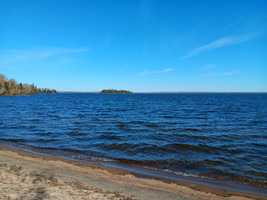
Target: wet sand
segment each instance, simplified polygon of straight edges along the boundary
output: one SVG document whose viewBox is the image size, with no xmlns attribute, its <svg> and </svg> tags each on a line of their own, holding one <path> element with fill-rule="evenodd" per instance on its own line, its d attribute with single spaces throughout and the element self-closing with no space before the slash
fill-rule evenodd
<svg viewBox="0 0 267 200">
<path fill-rule="evenodd" d="M 176 199 L 180 200 L 187 199 L 194 199 L 243 200 L 252 199 L 267 200 L 267 197 L 252 194 L 216 189 L 198 184 L 188 182 L 159 180 L 144 178 L 138 178 L 129 172 L 124 170 L 117 169 L 94 164 L 90 164 L 56 157 L 36 154 L 20 150 L 13 149 L 5 147 L 0 147 L 0 200 L 9 199 L 101 199 L 127 200 L 136 199 L 151 199 L 155 200 L 160 199 L 169 200 Z"/>
</svg>

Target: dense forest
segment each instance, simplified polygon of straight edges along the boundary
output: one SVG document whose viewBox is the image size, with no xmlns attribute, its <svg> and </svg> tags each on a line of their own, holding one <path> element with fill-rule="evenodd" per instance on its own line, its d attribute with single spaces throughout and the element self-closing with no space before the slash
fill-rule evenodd
<svg viewBox="0 0 267 200">
<path fill-rule="evenodd" d="M 53 89 L 41 88 L 37 88 L 34 84 L 18 83 L 13 79 L 7 79 L 4 74 L 0 74 L 0 95 L 29 95 L 47 93 L 53 93 L 53 94 L 57 93 L 57 91 Z"/>
<path fill-rule="evenodd" d="M 109 89 L 105 89 L 103 90 L 99 93 L 104 94 L 132 94 L 133 92 L 125 90 L 121 90 Z"/>
</svg>

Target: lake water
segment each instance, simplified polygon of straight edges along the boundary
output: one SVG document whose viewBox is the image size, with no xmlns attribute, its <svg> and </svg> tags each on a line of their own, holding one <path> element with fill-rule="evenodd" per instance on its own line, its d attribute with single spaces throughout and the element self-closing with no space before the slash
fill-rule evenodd
<svg viewBox="0 0 267 200">
<path fill-rule="evenodd" d="M 267 186 L 267 94 L 131 94 L 127 95 L 105 94 L 44 94 L 29 96 L 0 96 L 0 143 L 41 152 L 88 161 L 99 161 L 120 164 L 124 164 L 172 172 L 189 176 L 213 178 Z"/>
</svg>

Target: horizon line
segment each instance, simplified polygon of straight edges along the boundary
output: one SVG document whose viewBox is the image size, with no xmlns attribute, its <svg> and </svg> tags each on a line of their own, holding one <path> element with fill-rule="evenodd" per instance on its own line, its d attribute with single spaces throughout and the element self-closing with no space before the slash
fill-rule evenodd
<svg viewBox="0 0 267 200">
<path fill-rule="evenodd" d="M 264 94 L 266 93 L 267 95 L 267 92 L 253 92 L 249 91 L 245 92 L 228 92 L 226 91 L 222 92 L 206 91 L 173 91 L 175 92 L 171 91 L 164 91 L 162 92 L 131 92 L 134 94 L 183 94 L 181 93 L 195 94 L 199 93 L 199 94 L 203 93 L 201 94 L 216 93 L 238 93 L 242 94 L 249 93 L 254 94 L 252 93 L 257 94 Z M 56 91 L 59 93 L 86 93 L 97 94 L 101 92 L 99 91 Z"/>
</svg>

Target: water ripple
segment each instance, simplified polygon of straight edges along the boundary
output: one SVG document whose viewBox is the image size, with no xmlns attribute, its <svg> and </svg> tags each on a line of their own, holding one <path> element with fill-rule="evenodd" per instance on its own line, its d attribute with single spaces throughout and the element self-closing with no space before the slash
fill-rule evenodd
<svg viewBox="0 0 267 200">
<path fill-rule="evenodd" d="M 129 163 L 186 173 L 221 178 L 227 178 L 251 182 L 267 182 L 267 130 L 267 94 L 145 94 L 123 95 L 77 94 L 58 94 L 56 95 L 10 96 L 0 96 L 0 113 L 4 113 L 0 119 L 0 142 L 36 149 L 41 151 L 83 159 L 89 159 L 96 158 L 116 160 L 118 162 Z"/>
</svg>

